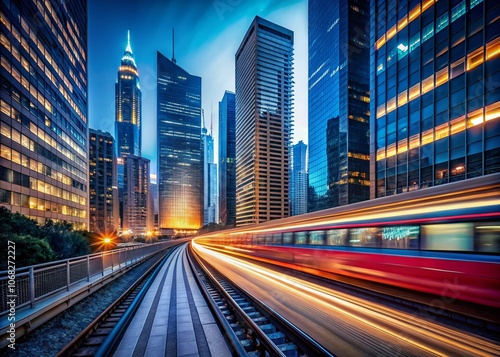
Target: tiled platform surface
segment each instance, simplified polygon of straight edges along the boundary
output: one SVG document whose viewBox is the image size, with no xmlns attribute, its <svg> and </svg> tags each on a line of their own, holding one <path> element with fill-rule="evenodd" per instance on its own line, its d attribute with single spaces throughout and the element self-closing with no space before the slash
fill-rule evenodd
<svg viewBox="0 0 500 357">
<path fill-rule="evenodd" d="M 231 355 L 222 334 L 195 281 L 186 257 L 187 246 L 173 254 L 163 267 L 148 291 L 118 346 L 113 356 L 125 357 L 130 356 L 213 356 L 222 357 Z"/>
</svg>

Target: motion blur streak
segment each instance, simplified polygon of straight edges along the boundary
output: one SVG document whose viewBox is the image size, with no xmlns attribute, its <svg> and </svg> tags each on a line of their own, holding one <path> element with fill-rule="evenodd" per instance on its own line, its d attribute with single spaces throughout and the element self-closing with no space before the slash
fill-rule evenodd
<svg viewBox="0 0 500 357">
<path fill-rule="evenodd" d="M 427 321 L 414 315 L 406 314 L 378 304 L 342 293 L 293 277 L 285 275 L 249 262 L 208 249 L 193 241 L 192 245 L 195 252 L 233 280 L 252 293 L 256 292 L 255 296 L 284 316 L 335 354 L 350 355 L 364 351 L 393 354 L 402 355 L 460 355 L 493 356 L 500 354 L 500 347 L 489 341 Z M 358 350 L 344 350 L 339 354 L 339 341 L 333 342 L 333 335 L 339 335 L 340 339 L 346 340 L 350 343 L 362 343 Z M 291 305 L 296 312 L 303 314 L 298 318 L 288 317 L 285 309 L 280 309 L 281 303 L 278 295 L 288 303 L 295 299 L 299 302 Z M 322 321 L 317 323 L 318 330 L 302 326 L 305 321 L 310 321 L 314 327 L 319 315 L 314 313 L 315 309 L 320 312 Z M 339 331 L 339 326 L 350 323 L 350 327 L 342 327 L 343 331 Z M 325 319 L 331 320 L 325 323 Z M 335 321 L 341 321 L 340 325 Z"/>
</svg>

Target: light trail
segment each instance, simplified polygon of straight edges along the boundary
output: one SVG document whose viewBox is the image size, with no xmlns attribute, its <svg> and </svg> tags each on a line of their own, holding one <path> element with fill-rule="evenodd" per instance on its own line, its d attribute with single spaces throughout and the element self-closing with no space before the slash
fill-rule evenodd
<svg viewBox="0 0 500 357">
<path fill-rule="evenodd" d="M 365 300 L 332 290 L 316 284 L 297 278 L 288 276 L 260 266 L 204 247 L 194 241 L 192 243 L 194 250 L 203 257 L 209 256 L 211 264 L 216 261 L 221 262 L 234 272 L 244 273 L 240 276 L 250 275 L 254 280 L 268 285 L 268 292 L 272 288 L 297 297 L 305 304 L 312 306 L 321 306 L 323 313 L 333 316 L 340 314 L 362 324 L 362 330 L 374 329 L 398 341 L 403 341 L 426 354 L 431 355 L 449 355 L 451 351 L 480 356 L 494 356 L 500 354 L 500 347 L 490 341 L 442 326 L 415 316 L 408 314 Z"/>
</svg>

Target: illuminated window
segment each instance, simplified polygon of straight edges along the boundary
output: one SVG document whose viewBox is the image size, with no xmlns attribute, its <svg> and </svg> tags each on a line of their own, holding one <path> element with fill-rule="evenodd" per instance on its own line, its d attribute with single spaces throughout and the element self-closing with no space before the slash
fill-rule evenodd
<svg viewBox="0 0 500 357">
<path fill-rule="evenodd" d="M 8 160 L 11 160 L 11 149 L 8 147 L 4 145 L 1 145 L 0 148 L 0 156 Z"/>
<path fill-rule="evenodd" d="M 490 42 L 486 45 L 486 60 L 488 60 L 494 57 L 500 53 L 500 37 Z"/>
<path fill-rule="evenodd" d="M 387 31 L 386 40 L 387 41 L 389 41 L 396 33 L 397 31 L 396 26 L 395 24 L 392 28 Z"/>
<path fill-rule="evenodd" d="M 407 16 L 404 16 L 403 18 L 398 21 L 398 31 L 399 31 L 405 27 L 407 26 L 408 22 Z"/>
<path fill-rule="evenodd" d="M 436 73 L 436 76 L 435 87 L 437 87 L 444 83 L 446 83 L 448 80 L 448 67 L 446 67 Z"/>
<path fill-rule="evenodd" d="M 407 103 L 408 99 L 407 98 L 407 90 L 405 90 L 398 94 L 398 106 L 401 106 Z"/>
<path fill-rule="evenodd" d="M 419 47 L 420 43 L 420 33 L 416 33 L 410 40 L 409 47 L 410 52 L 414 51 L 415 49 Z"/>
<path fill-rule="evenodd" d="M 464 14 L 465 14 L 466 10 L 466 7 L 465 0 L 464 0 L 452 9 L 451 14 L 451 22 L 453 22 Z"/>
<path fill-rule="evenodd" d="M 394 143 L 389 145 L 388 144 L 387 151 L 387 157 L 391 157 L 395 155 L 396 155 L 396 144 Z"/>
<path fill-rule="evenodd" d="M 470 127 L 478 125 L 483 123 L 483 108 L 481 108 L 472 112 L 468 113 L 467 117 L 468 119 L 467 123 L 467 127 Z"/>
<path fill-rule="evenodd" d="M 398 154 L 406 152 L 408 150 L 408 146 L 407 139 L 403 139 L 398 142 L 398 146 L 397 150 Z"/>
<path fill-rule="evenodd" d="M 397 46 L 398 52 L 398 60 L 399 60 L 405 57 L 408 53 L 408 46 L 406 44 L 402 43 L 401 43 Z"/>
<path fill-rule="evenodd" d="M 422 4 L 422 13 L 430 7 L 432 6 L 435 1 L 436 0 L 424 0 Z"/>
<path fill-rule="evenodd" d="M 388 67 L 393 63 L 395 63 L 397 53 L 397 49 L 396 48 L 392 48 L 389 52 L 387 58 L 387 67 Z"/>
<path fill-rule="evenodd" d="M 434 88 L 434 75 L 432 74 L 427 78 L 422 81 L 422 94 L 424 94 L 428 92 Z"/>
<path fill-rule="evenodd" d="M 434 23 L 431 22 L 431 23 L 424 28 L 422 32 L 422 43 L 424 42 L 433 36 L 434 32 Z"/>
<path fill-rule="evenodd" d="M 485 108 L 485 121 L 487 121 L 495 119 L 500 117 L 500 102 L 497 102 L 490 105 Z"/>
<path fill-rule="evenodd" d="M 377 66 L 377 75 L 378 75 L 383 72 L 385 68 L 384 65 L 384 60 L 383 58 L 379 60 L 379 64 Z"/>
<path fill-rule="evenodd" d="M 444 123 L 444 124 L 437 126 L 435 130 L 435 135 L 436 141 L 443 138 L 447 137 L 449 134 L 449 127 L 448 123 Z"/>
<path fill-rule="evenodd" d="M 396 97 L 393 97 L 387 101 L 387 113 L 391 112 L 392 111 L 396 108 Z"/>
<path fill-rule="evenodd" d="M 471 9 L 480 3 L 484 1 L 482 0 L 470 0 L 470 9 Z"/>
<path fill-rule="evenodd" d="M 385 110 L 385 103 L 382 104 L 377 107 L 377 118 L 379 118 L 384 115 L 385 115 L 386 111 Z"/>
<path fill-rule="evenodd" d="M 422 140 L 421 142 L 422 146 L 426 144 L 430 143 L 434 141 L 434 129 L 432 128 L 422 133 Z"/>
<path fill-rule="evenodd" d="M 410 101 L 416 98 L 420 95 L 420 83 L 417 83 L 417 84 L 411 87 L 409 91 L 409 101 Z"/>
<path fill-rule="evenodd" d="M 420 135 L 418 134 L 416 134 L 409 138 L 409 149 L 413 149 L 419 147 L 420 145 Z"/>
<path fill-rule="evenodd" d="M 464 58 L 462 58 L 457 61 L 451 64 L 450 67 L 450 77 L 453 78 L 454 78 L 464 73 L 464 66 L 465 62 Z"/>
<path fill-rule="evenodd" d="M 421 11 L 420 4 L 419 4 L 413 8 L 409 13 L 409 22 L 411 22 L 420 15 Z"/>
<path fill-rule="evenodd" d="M 385 148 L 382 148 L 377 150 L 377 155 L 376 159 L 377 161 L 381 160 L 385 158 Z"/>
<path fill-rule="evenodd" d="M 385 37 L 385 35 L 383 35 L 376 43 L 376 49 L 378 49 L 382 47 L 385 43 L 386 42 Z"/>
<path fill-rule="evenodd" d="M 464 129 L 465 131 L 465 116 L 461 116 L 461 117 L 455 119 L 451 121 L 450 122 L 451 127 L 450 128 L 450 135 L 453 135 L 463 131 Z"/>
<path fill-rule="evenodd" d="M 484 49 L 485 48 L 481 47 L 467 55 L 467 70 L 470 70 L 484 62 Z"/>
<path fill-rule="evenodd" d="M 437 33 L 448 26 L 449 21 L 448 12 L 446 12 L 436 20 L 436 33 Z"/>
</svg>

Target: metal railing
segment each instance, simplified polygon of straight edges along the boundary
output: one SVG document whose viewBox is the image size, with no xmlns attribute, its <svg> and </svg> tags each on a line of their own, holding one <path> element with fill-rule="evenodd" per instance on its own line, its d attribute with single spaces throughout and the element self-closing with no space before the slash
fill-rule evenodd
<svg viewBox="0 0 500 357">
<path fill-rule="evenodd" d="M 9 300 L 8 296 L 14 295 L 16 299 L 16 310 L 28 305 L 32 308 L 37 301 L 63 290 L 69 290 L 72 285 L 85 280 L 89 282 L 92 277 L 99 274 L 103 276 L 108 272 L 118 271 L 145 258 L 172 244 L 168 242 L 154 243 L 117 249 L 69 259 L 40 264 L 16 269 L 14 293 L 9 291 L 9 280 L 8 271 L 0 271 L 0 316 L 7 314 L 12 306 L 8 305 Z"/>
</svg>

